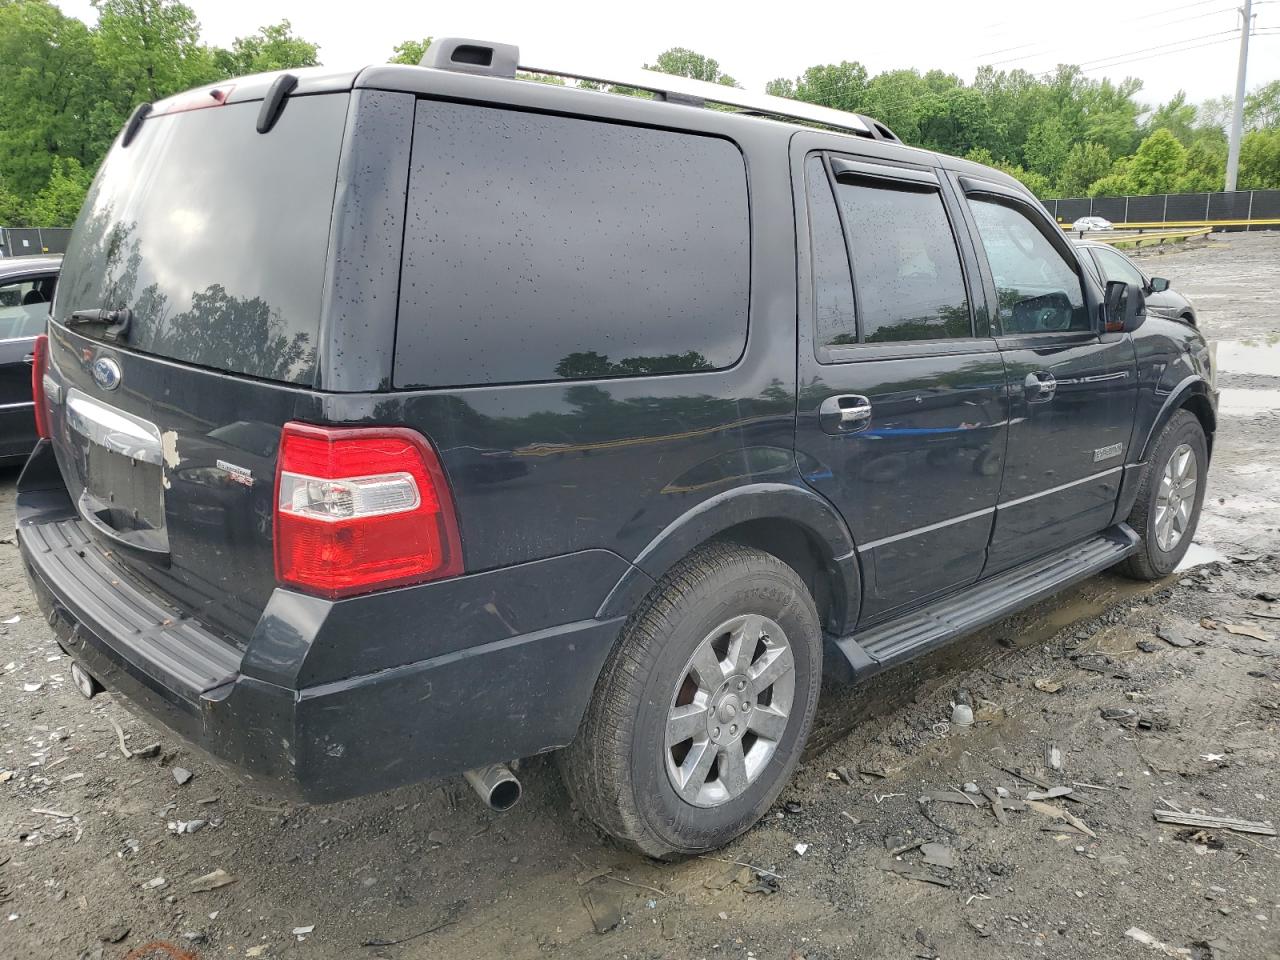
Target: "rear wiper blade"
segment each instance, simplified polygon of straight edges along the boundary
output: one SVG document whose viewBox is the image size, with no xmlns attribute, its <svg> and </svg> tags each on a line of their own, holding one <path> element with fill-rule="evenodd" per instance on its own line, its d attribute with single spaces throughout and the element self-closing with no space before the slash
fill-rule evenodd
<svg viewBox="0 0 1280 960">
<path fill-rule="evenodd" d="M 92 324 L 107 324 L 102 334 L 103 339 L 115 341 L 127 335 L 132 319 L 132 312 L 129 308 L 113 309 L 75 309 L 65 321 L 68 327 Z"/>
</svg>

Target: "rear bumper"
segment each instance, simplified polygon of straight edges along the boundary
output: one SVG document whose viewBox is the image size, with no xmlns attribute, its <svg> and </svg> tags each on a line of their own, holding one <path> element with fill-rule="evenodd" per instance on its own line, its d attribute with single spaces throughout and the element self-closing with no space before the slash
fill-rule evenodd
<svg viewBox="0 0 1280 960">
<path fill-rule="evenodd" d="M 308 802 L 329 802 L 449 775 L 483 764 L 528 756 L 562 746 L 571 741 L 622 621 L 585 619 L 489 640 L 423 659 L 314 683 L 286 681 L 311 675 L 308 659 L 325 662 L 324 651 L 368 644 L 372 638 L 351 632 L 363 605 L 384 623 L 415 622 L 420 632 L 435 620 L 433 598 L 458 602 L 457 581 L 446 594 L 425 585 L 332 604 L 277 589 L 246 649 L 236 647 L 120 573 L 75 515 L 47 449 L 39 449 L 20 480 L 16 509 L 18 539 L 31 588 L 61 647 L 108 689 L 118 692 L 134 707 L 268 791 Z M 484 584 L 471 609 L 493 608 L 493 574 L 475 577 Z M 388 604 L 399 608 L 399 617 L 387 617 Z"/>
</svg>

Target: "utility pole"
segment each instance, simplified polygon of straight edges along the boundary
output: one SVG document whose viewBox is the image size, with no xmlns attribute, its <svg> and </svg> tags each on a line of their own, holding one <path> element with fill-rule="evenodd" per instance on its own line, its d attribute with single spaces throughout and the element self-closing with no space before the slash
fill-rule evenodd
<svg viewBox="0 0 1280 960">
<path fill-rule="evenodd" d="M 1244 6 L 1240 10 L 1243 20 L 1242 24 L 1236 90 L 1231 123 L 1225 185 L 1225 191 L 1236 191 L 1243 122 L 1243 109 L 1245 96 L 1249 39 L 1252 25 L 1252 0 L 1244 0 Z"/>
</svg>

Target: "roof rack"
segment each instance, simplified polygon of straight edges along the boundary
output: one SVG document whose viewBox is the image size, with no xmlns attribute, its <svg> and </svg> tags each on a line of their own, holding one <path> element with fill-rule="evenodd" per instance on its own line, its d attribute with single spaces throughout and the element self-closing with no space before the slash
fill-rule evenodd
<svg viewBox="0 0 1280 960">
<path fill-rule="evenodd" d="M 899 138 L 885 125 L 867 116 L 766 94 L 759 94 L 733 87 L 648 70 L 616 71 L 579 70 L 542 66 L 520 62 L 518 46 L 459 38 L 440 38 L 433 41 L 420 63 L 426 67 L 514 78 L 516 70 L 646 91 L 667 102 L 700 107 L 710 103 L 733 107 L 750 114 L 812 124 L 878 140 L 900 142 Z"/>
</svg>

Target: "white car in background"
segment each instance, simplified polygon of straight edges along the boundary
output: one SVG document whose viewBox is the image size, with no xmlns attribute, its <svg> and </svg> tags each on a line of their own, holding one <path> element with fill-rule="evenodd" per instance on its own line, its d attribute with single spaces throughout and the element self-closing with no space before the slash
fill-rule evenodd
<svg viewBox="0 0 1280 960">
<path fill-rule="evenodd" d="M 1077 219 L 1072 225 L 1073 231 L 1106 231 L 1114 228 L 1112 223 L 1104 218 L 1097 216 L 1088 216 Z"/>
</svg>

